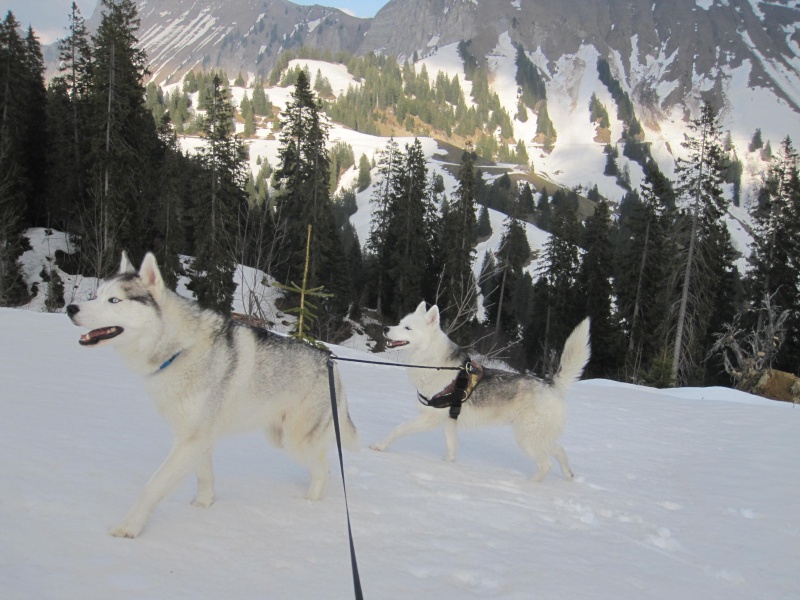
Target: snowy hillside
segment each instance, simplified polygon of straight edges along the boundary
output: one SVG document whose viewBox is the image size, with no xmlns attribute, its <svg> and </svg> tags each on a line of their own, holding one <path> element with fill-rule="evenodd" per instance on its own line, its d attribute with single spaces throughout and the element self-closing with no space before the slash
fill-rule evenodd
<svg viewBox="0 0 800 600">
<path fill-rule="evenodd" d="M 795 407 L 723 389 L 656 390 L 605 381 L 581 381 L 568 394 L 569 416 L 563 442 L 577 476 L 571 483 L 553 472 L 540 484 L 531 482 L 532 466 L 517 447 L 508 429 L 462 431 L 459 459 L 454 463 L 443 462 L 444 442 L 438 431 L 403 439 L 385 454 L 365 448 L 416 412 L 414 393 L 402 370 L 347 363 L 341 367 L 363 449 L 345 454 L 348 493 L 356 547 L 366 599 L 467 598 L 626 600 L 696 598 L 735 600 L 798 598 L 800 589 L 796 572 L 800 549 L 800 414 Z M 189 505 L 195 486 L 189 480 L 158 507 L 141 537 L 131 541 L 108 536 L 170 447 L 170 433 L 144 394 L 142 382 L 126 370 L 112 349 L 79 347 L 80 331 L 66 316 L 0 308 L 0 589 L 5 600 L 51 599 L 352 598 L 342 491 L 335 468 L 326 498 L 315 504 L 303 499 L 307 473 L 256 434 L 220 442 L 215 456 L 218 501 L 206 511 Z M 336 349 L 342 356 L 365 356 L 352 350 Z"/>
</svg>

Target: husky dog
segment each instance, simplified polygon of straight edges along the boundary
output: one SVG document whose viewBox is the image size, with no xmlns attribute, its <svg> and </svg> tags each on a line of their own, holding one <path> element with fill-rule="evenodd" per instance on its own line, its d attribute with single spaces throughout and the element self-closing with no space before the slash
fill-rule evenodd
<svg viewBox="0 0 800 600">
<path fill-rule="evenodd" d="M 567 340 L 561 358 L 558 372 L 552 382 L 499 370 L 485 369 L 483 378 L 464 403 L 458 418 L 451 418 L 448 410 L 420 405 L 420 414 L 415 418 L 398 426 L 381 442 L 370 447 L 381 452 L 400 437 L 443 426 L 447 450 L 446 460 L 455 461 L 457 444 L 456 425 L 475 426 L 494 424 L 512 424 L 519 445 L 537 464 L 536 482 L 542 480 L 551 468 L 550 454 L 556 458 L 565 477 L 573 478 L 565 451 L 557 442 L 565 426 L 564 397 L 569 387 L 579 379 L 590 356 L 589 339 L 589 318 L 576 327 Z M 423 300 L 414 312 L 403 318 L 397 326 L 384 328 L 389 348 L 405 347 L 408 364 L 453 367 L 464 366 L 469 360 L 465 352 L 449 339 L 441 329 L 438 306 L 427 309 Z M 408 374 L 421 399 L 429 399 L 446 388 L 454 379 L 453 371 L 408 368 Z"/>
<path fill-rule="evenodd" d="M 68 315 L 76 325 L 92 329 L 80 337 L 81 346 L 113 345 L 130 368 L 144 377 L 145 386 L 174 433 L 174 444 L 165 461 L 148 481 L 133 507 L 111 534 L 118 537 L 134 537 L 139 534 L 153 510 L 192 470 L 198 479 L 194 506 L 207 507 L 214 502 L 212 452 L 216 440 L 229 434 L 257 429 L 310 470 L 311 480 L 306 498 L 316 500 L 322 497 L 328 475 L 328 449 L 333 437 L 327 365 L 328 352 L 291 339 L 236 323 L 166 289 L 154 256 L 148 252 L 137 274 L 124 252 L 118 274 L 102 284 L 94 300 L 67 306 Z M 349 448 L 357 445 L 357 433 L 348 413 L 344 391 L 337 371 L 335 382 L 343 441 Z"/>
</svg>

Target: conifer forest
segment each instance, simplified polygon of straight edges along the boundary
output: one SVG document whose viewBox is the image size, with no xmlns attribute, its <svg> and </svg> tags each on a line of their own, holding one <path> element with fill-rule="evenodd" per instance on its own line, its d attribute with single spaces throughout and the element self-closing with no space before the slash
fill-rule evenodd
<svg viewBox="0 0 800 600">
<path fill-rule="evenodd" d="M 673 180 L 662 174 L 642 138 L 632 103 L 601 60 L 596 66 L 624 121 L 623 154 L 644 167 L 645 181 L 636 188 L 617 164 L 618 150 L 609 143 L 605 174 L 616 178 L 624 192 L 620 201 L 602 197 L 596 186 L 587 193 L 505 175 L 489 179 L 480 165 L 492 161 L 529 165 L 525 145 L 512 139 L 510 120 L 466 43 L 458 47 L 473 96 L 467 104 L 462 83 L 441 73 L 431 85 L 428 73 L 386 56 L 327 56 L 364 82 L 336 97 L 324 77 L 288 65 L 308 48 L 284 55 L 267 80 L 258 79 L 235 107 L 227 73 L 195 70 L 185 77 L 181 87 L 166 94 L 149 79 L 147 56 L 137 46 L 138 19 L 134 0 L 102 0 L 102 23 L 92 35 L 74 3 L 66 36 L 59 41 L 59 73 L 46 82 L 41 46 L 33 29 L 23 30 L 10 11 L 0 25 L 0 306 L 23 306 L 36 294 L 46 294 L 48 310 L 63 310 L 64 289 L 55 270 L 42 277 L 47 289 L 32 289 L 23 276 L 20 258 L 28 248 L 27 229 L 39 226 L 68 233 L 73 253 L 58 252 L 54 262 L 62 271 L 101 279 L 115 272 L 123 249 L 137 265 L 147 251 L 155 252 L 168 285 L 174 288 L 182 276 L 200 305 L 230 314 L 236 264 L 258 268 L 281 284 L 299 283 L 307 275 L 309 288 L 322 288 L 311 333 L 321 341 L 342 342 L 359 326 L 376 334 L 424 301 L 440 306 L 443 326 L 454 340 L 483 356 L 501 359 L 515 369 L 551 377 L 566 336 L 586 316 L 591 317 L 592 356 L 586 375 L 663 387 L 678 385 L 724 385 L 750 390 L 769 367 L 800 375 L 800 182 L 797 153 L 789 136 L 769 150 L 759 198 L 751 210 L 754 224 L 748 270 L 740 273 L 726 219 L 728 204 L 738 202 L 737 163 L 711 103 L 690 123 Z M 558 134 L 547 116 L 547 93 L 537 70 L 519 47 L 516 81 L 521 91 L 516 119 L 538 118 L 537 137 L 545 149 L 558 141 Z M 400 143 L 388 134 L 387 123 L 450 143 L 454 150 L 457 187 L 448 194 L 440 174 L 430 170 L 421 142 Z M 268 122 L 281 145 L 277 163 L 251 174 L 245 140 Z M 356 156 L 348 145 L 329 140 L 330 121 L 387 139 L 376 157 Z M 360 239 L 349 219 L 356 211 L 356 194 L 370 189 L 371 219 L 368 239 Z M 501 242 L 477 264 L 476 244 L 492 235 L 488 209 L 505 214 Z M 273 106 L 263 88 L 278 85 L 293 89 L 285 110 Z M 530 247 L 524 226 L 529 223 L 550 234 L 541 255 Z M 594 95 L 587 110 L 601 126 L 609 120 L 607 109 Z M 179 135 L 200 135 L 203 145 L 191 154 L 180 149 Z M 339 186 L 341 175 L 353 167 L 359 176 L 353 189 Z M 308 224 L 313 227 L 307 271 L 305 264 Z M 750 145 L 764 146 L 757 130 Z M 188 267 L 182 256 L 195 257 Z"/>
</svg>

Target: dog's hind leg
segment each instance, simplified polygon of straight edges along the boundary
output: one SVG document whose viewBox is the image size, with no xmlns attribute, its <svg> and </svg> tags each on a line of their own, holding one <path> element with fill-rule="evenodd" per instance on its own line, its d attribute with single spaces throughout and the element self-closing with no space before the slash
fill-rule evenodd
<svg viewBox="0 0 800 600">
<path fill-rule="evenodd" d="M 445 460 L 449 462 L 455 461 L 457 448 L 457 423 L 456 419 L 448 418 L 443 425 L 446 447 L 446 453 Z"/>
<path fill-rule="evenodd" d="M 434 413 L 428 412 L 423 412 L 413 419 L 397 426 L 380 442 L 371 445 L 370 448 L 379 451 L 383 451 L 398 439 L 405 436 L 430 430 L 440 425 L 441 421 L 440 417 Z"/>
<path fill-rule="evenodd" d="M 307 499 L 315 501 L 319 500 L 323 497 L 327 483 L 329 471 L 329 467 L 327 447 L 320 448 L 315 452 L 302 457 L 302 461 L 308 468 L 310 473 L 311 479 L 306 496 Z"/>
<path fill-rule="evenodd" d="M 167 496 L 202 459 L 206 452 L 210 452 L 213 443 L 210 436 L 196 434 L 186 439 L 176 440 L 169 454 L 164 462 L 156 471 L 144 487 L 135 504 L 130 510 L 119 525 L 111 530 L 112 536 L 133 538 L 141 531 L 150 515 L 161 500 Z"/>
<path fill-rule="evenodd" d="M 552 464 L 547 451 L 538 441 L 536 432 L 531 432 L 525 428 L 515 427 L 515 435 L 518 443 L 521 448 L 537 465 L 537 472 L 533 479 L 536 481 L 541 481 L 551 469 Z"/>
<path fill-rule="evenodd" d="M 556 459 L 565 478 L 571 480 L 575 477 L 569 465 L 569 462 L 564 448 L 557 443 L 554 443 L 551 452 Z"/>
<path fill-rule="evenodd" d="M 206 508 L 212 505 L 214 501 L 214 483 L 213 472 L 212 449 L 210 447 L 199 461 L 195 469 L 197 480 L 197 493 L 191 504 L 198 507 Z"/>
</svg>

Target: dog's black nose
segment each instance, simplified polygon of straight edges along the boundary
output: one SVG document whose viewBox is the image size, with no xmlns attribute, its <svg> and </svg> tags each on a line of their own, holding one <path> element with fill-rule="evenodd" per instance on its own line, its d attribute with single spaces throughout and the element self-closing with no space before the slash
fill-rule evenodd
<svg viewBox="0 0 800 600">
<path fill-rule="evenodd" d="M 388 334 L 390 328 L 389 326 L 385 326 L 383 330 L 384 334 Z"/>
<path fill-rule="evenodd" d="M 80 309 L 78 305 L 74 304 L 71 304 L 66 307 L 66 311 L 69 317 L 72 317 L 79 312 Z"/>
</svg>

